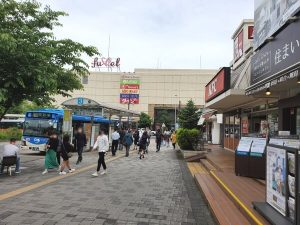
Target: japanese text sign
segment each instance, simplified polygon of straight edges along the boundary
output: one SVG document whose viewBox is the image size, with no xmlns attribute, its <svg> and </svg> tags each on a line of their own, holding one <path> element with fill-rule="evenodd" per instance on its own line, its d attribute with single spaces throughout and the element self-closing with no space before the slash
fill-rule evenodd
<svg viewBox="0 0 300 225">
<path fill-rule="evenodd" d="M 120 86 L 120 103 L 123 104 L 139 104 L 139 97 L 140 81 L 139 77 L 133 74 L 126 74 L 121 77 Z"/>
<path fill-rule="evenodd" d="M 296 65 L 300 63 L 300 22 L 298 21 L 293 23 L 288 26 L 281 32 L 276 36 L 274 40 L 267 44 L 256 53 L 253 57 L 251 63 L 251 85 L 261 82 L 275 75 L 280 73 L 287 72 L 286 69 Z"/>
</svg>

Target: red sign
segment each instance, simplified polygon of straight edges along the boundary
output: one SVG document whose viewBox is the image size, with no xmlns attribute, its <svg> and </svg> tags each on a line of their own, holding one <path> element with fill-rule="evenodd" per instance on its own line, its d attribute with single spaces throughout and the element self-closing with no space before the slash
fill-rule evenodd
<svg viewBox="0 0 300 225">
<path fill-rule="evenodd" d="M 234 44 L 234 60 L 236 60 L 240 58 L 243 54 L 243 31 L 242 29 L 236 38 L 235 37 Z"/>
<path fill-rule="evenodd" d="M 139 84 L 121 84 L 120 87 L 120 89 L 131 89 L 138 90 L 139 88 Z"/>
<path fill-rule="evenodd" d="M 120 103 L 123 104 L 128 104 L 130 100 L 130 104 L 139 104 L 139 98 L 135 98 L 137 97 L 133 98 L 120 98 Z"/>
<path fill-rule="evenodd" d="M 229 67 L 225 67 L 221 69 L 217 74 L 205 87 L 205 101 L 207 102 L 215 97 L 220 94 L 229 89 L 230 83 L 230 69 Z"/>
<path fill-rule="evenodd" d="M 253 39 L 253 34 L 254 26 L 248 26 L 248 39 Z"/>
</svg>

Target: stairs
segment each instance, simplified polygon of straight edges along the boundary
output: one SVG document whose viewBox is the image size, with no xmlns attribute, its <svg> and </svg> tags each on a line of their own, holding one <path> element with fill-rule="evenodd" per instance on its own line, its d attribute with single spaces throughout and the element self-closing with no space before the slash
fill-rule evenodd
<svg viewBox="0 0 300 225">
<path fill-rule="evenodd" d="M 209 159 L 201 159 L 197 162 L 187 162 L 188 166 L 201 192 L 207 201 L 210 208 L 217 222 L 221 225 L 244 225 L 251 224 L 268 225 L 269 223 L 256 212 L 252 207 L 252 201 L 259 201 L 265 195 L 261 192 L 262 186 L 261 188 L 262 183 L 255 181 L 249 178 L 239 177 L 229 173 L 228 171 L 224 172 Z M 234 184 L 234 188 L 227 184 Z"/>
</svg>

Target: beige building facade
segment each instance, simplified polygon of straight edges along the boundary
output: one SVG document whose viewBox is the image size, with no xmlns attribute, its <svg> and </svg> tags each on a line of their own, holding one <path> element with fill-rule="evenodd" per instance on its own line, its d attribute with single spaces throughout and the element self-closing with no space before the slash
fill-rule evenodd
<svg viewBox="0 0 300 225">
<path fill-rule="evenodd" d="M 205 91 L 205 86 L 217 72 L 217 70 L 207 69 L 135 69 L 134 73 L 112 72 L 90 72 L 89 76 L 82 79 L 84 89 L 71 92 L 72 98 L 81 97 L 92 99 L 100 103 L 109 104 L 113 106 L 128 108 L 128 104 L 124 104 L 120 103 L 120 94 L 124 93 L 122 81 L 127 76 L 132 76 L 139 80 L 138 90 L 133 93 L 138 95 L 139 104 L 130 104 L 129 106 L 131 110 L 148 113 L 153 119 L 155 109 L 156 107 L 169 109 L 173 109 L 180 104 L 185 105 L 188 100 L 192 99 L 198 107 L 203 107 L 205 103 L 204 99 Z M 57 96 L 56 101 L 57 105 L 61 105 L 61 103 L 68 99 L 60 96 Z"/>
</svg>

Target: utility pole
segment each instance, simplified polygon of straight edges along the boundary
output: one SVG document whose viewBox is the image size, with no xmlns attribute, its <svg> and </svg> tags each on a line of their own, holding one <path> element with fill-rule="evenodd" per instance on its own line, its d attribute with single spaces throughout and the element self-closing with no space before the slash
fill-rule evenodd
<svg viewBox="0 0 300 225">
<path fill-rule="evenodd" d="M 175 116 L 174 120 L 175 122 L 174 127 L 176 131 L 177 117 L 177 99 L 175 99 L 175 105 L 174 110 L 175 108 L 175 114 L 174 112 Z M 176 93 L 175 98 L 178 96 Z"/>
</svg>

